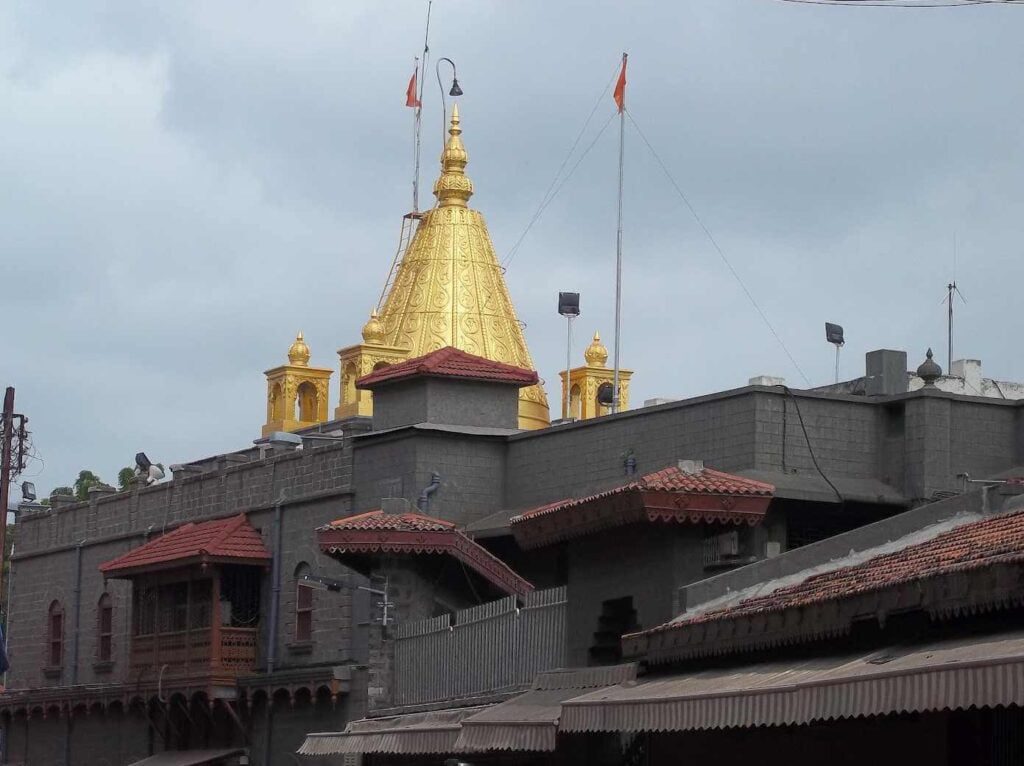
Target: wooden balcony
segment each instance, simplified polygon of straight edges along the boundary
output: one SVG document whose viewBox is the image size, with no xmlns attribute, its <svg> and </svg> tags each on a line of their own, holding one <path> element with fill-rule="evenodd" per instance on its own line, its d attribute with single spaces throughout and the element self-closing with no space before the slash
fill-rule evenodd
<svg viewBox="0 0 1024 766">
<path fill-rule="evenodd" d="M 164 684 L 205 685 L 233 684 L 236 679 L 253 673 L 256 669 L 258 629 L 216 626 L 205 628 L 157 634 L 134 636 L 131 641 L 130 654 L 130 676 L 143 684 L 150 684 L 160 677 Z"/>
</svg>

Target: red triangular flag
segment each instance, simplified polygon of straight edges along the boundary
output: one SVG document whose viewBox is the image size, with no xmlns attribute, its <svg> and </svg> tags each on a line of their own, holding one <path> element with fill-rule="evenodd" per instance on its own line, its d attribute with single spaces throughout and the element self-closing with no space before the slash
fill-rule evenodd
<svg viewBox="0 0 1024 766">
<path fill-rule="evenodd" d="M 625 106 L 626 69 L 627 58 L 627 54 L 623 54 L 622 68 L 617 82 L 613 94 L 619 113 L 623 113 Z"/>
<path fill-rule="evenodd" d="M 415 70 L 408 84 L 406 98 L 406 106 L 409 107 L 418 108 L 422 105 L 417 95 L 417 73 Z"/>
</svg>

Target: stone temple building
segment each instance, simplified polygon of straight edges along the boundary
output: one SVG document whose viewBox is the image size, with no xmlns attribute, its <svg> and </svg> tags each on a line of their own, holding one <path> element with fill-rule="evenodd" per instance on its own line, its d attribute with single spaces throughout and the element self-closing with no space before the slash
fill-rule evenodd
<svg viewBox="0 0 1024 766">
<path fill-rule="evenodd" d="M 409 757 L 416 763 L 441 763 L 454 752 L 478 751 L 473 763 L 517 762 L 513 744 L 498 754 L 470 741 L 456 747 L 462 722 L 528 692 L 551 702 L 636 675 L 621 639 L 671 622 L 686 606 L 681 597 L 695 583 L 782 557 L 926 504 L 958 498 L 972 480 L 1017 470 L 1024 462 L 1024 401 L 939 390 L 933 368 L 920 367 L 922 387 L 911 391 L 904 356 L 868 356 L 871 385 L 855 391 L 809 391 L 755 384 L 685 400 L 611 413 L 595 397 L 608 378 L 607 353 L 597 336 L 567 380 L 571 416 L 554 424 L 480 214 L 467 207 L 473 190 L 455 108 L 433 209 L 420 215 L 380 305 L 363 328 L 362 342 L 340 349 L 340 403 L 329 418 L 330 369 L 310 367 L 311 353 L 300 334 L 286 363 L 267 372 L 267 414 L 262 437 L 238 450 L 174 466 L 172 479 L 119 492 L 97 489 L 86 503 L 55 496 L 50 506 L 22 509 L 11 567 L 8 648 L 11 666 L 0 701 L 5 763 L 83 765 L 236 763 L 273 764 Z M 550 727 L 527 744 L 559 761 Z M 403 748 L 389 732 L 410 727 L 421 735 Z M 585 746 L 564 759 L 590 763 Z"/>
</svg>

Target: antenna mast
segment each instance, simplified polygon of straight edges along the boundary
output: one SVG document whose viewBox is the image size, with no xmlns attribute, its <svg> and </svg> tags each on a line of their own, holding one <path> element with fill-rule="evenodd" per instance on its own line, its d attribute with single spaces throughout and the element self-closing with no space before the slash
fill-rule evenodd
<svg viewBox="0 0 1024 766">
<path fill-rule="evenodd" d="M 944 299 L 947 304 L 947 370 L 951 371 L 952 367 L 952 355 L 953 324 L 954 312 L 953 308 L 954 300 L 954 296 L 958 296 L 962 302 L 967 303 L 955 280 L 947 284 L 947 297 Z"/>
</svg>

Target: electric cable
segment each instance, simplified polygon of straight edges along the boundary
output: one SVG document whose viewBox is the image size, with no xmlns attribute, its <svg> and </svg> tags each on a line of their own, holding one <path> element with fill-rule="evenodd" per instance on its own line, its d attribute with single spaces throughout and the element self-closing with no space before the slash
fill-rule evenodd
<svg viewBox="0 0 1024 766">
<path fill-rule="evenodd" d="M 608 82 L 596 101 L 592 109 L 555 174 L 533 216 L 516 242 L 505 257 L 504 263 L 506 267 L 514 257 L 519 247 L 526 235 L 539 218 L 553 197 L 552 192 L 559 180 L 562 173 L 576 149 L 590 123 L 605 97 L 620 68 L 617 64 Z M 553 196 L 557 196 L 557 189 Z"/>
<path fill-rule="evenodd" d="M 844 498 L 835 485 L 824 472 L 821 468 L 819 464 L 810 441 L 809 437 L 798 402 L 791 389 L 787 386 L 783 385 L 781 387 L 794 404 L 807 447 L 813 464 L 815 468 L 824 481 L 828 484 L 835 494 L 840 504 L 845 502 Z M 785 433 L 782 438 L 785 439 Z"/>
<path fill-rule="evenodd" d="M 740 276 L 727 257 L 710 230 L 704 223 L 672 175 L 668 168 L 635 120 L 631 112 L 627 109 L 626 114 L 638 133 L 678 195 L 723 262 L 729 270 L 760 317 L 790 361 L 807 385 L 811 385 L 810 381 Z"/>
</svg>

